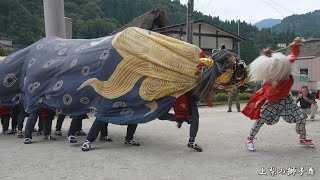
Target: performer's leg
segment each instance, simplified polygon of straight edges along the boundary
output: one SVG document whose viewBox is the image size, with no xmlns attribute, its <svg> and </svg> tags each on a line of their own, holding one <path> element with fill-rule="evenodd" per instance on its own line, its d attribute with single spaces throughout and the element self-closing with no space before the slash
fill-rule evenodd
<svg viewBox="0 0 320 180">
<path fill-rule="evenodd" d="M 250 131 L 249 138 L 248 136 L 245 142 L 247 147 L 247 148 L 249 151 L 253 151 L 255 150 L 253 140 L 258 132 L 259 132 L 260 128 L 262 127 L 264 123 L 264 119 L 261 118 L 257 121 L 256 121 Z"/>
<path fill-rule="evenodd" d="M 103 137 L 108 136 L 108 122 L 107 124 L 104 129 L 103 127 L 100 132 L 100 139 Z"/>
<path fill-rule="evenodd" d="M 157 118 L 160 120 L 164 120 L 175 121 L 177 123 L 177 127 L 180 128 L 181 128 L 182 124 L 185 120 L 181 119 L 177 119 L 175 114 L 167 112 L 167 113 Z"/>
<path fill-rule="evenodd" d="M 20 108 L 20 110 L 18 118 L 18 131 L 22 131 L 24 123 L 25 117 L 27 117 L 28 114 L 25 112 L 23 105 L 21 105 Z"/>
<path fill-rule="evenodd" d="M 263 125 L 265 123 L 269 125 L 271 125 L 276 124 L 279 120 L 281 113 L 284 109 L 285 102 L 284 100 L 280 100 L 272 103 L 268 102 L 262 107 L 260 114 L 262 114 L 261 115 L 260 119 L 254 123 L 254 124 L 250 131 L 249 137 L 247 137 L 246 142 L 245 142 L 249 151 L 254 151 L 254 145 L 253 140 Z"/>
<path fill-rule="evenodd" d="M 76 134 L 79 129 L 80 129 L 82 118 L 81 116 L 73 116 L 72 119 L 68 132 L 67 136 L 69 143 L 76 143 L 77 141 Z"/>
<path fill-rule="evenodd" d="M 313 104 L 311 106 L 311 120 L 314 120 L 314 118 L 318 108 L 317 103 Z"/>
<path fill-rule="evenodd" d="M 24 124 L 25 118 L 26 117 L 29 115 L 25 112 L 23 105 L 20 105 L 20 110 L 18 118 L 18 128 L 17 137 L 19 138 L 23 138 L 23 134 L 22 132 Z"/>
<path fill-rule="evenodd" d="M 57 119 L 56 125 L 56 129 L 55 133 L 57 136 L 61 136 L 62 134 L 62 130 L 61 132 L 62 127 L 65 117 L 65 115 L 60 114 Z"/>
<path fill-rule="evenodd" d="M 264 125 L 264 120 L 260 118 L 259 120 L 255 122 L 253 126 L 250 130 L 250 133 L 248 139 L 253 140 L 258 132 L 259 132 L 260 128 Z"/>
<path fill-rule="evenodd" d="M 43 123 L 43 129 L 44 139 L 49 140 L 55 140 L 57 139 L 51 136 L 52 126 L 52 122 L 54 118 L 54 116 L 52 115 L 48 115 L 50 116 L 43 117 L 39 117 L 39 119 L 42 119 Z"/>
<path fill-rule="evenodd" d="M 43 123 L 43 119 L 39 118 L 38 121 L 38 127 L 37 134 L 43 134 L 43 125 L 44 127 Z"/>
<path fill-rule="evenodd" d="M 78 127 L 79 132 L 82 131 L 82 125 L 83 117 L 81 117 L 81 120 L 79 122 L 79 129 Z"/>
<path fill-rule="evenodd" d="M 87 137 L 87 140 L 91 142 L 91 143 L 95 141 L 98 136 L 100 131 L 105 127 L 106 123 L 106 122 L 101 121 L 97 119 L 96 119 L 93 124 L 92 127 L 91 127 Z"/>
<path fill-rule="evenodd" d="M 108 135 L 108 124 L 107 122 L 105 127 L 101 129 L 100 134 L 100 141 L 106 141 L 111 142 L 112 140 Z"/>
<path fill-rule="evenodd" d="M 160 120 L 163 120 L 176 121 L 176 119 L 175 114 L 167 112 L 168 113 L 166 113 L 163 115 L 157 118 Z"/>
<path fill-rule="evenodd" d="M 195 142 L 195 138 L 196 138 L 199 127 L 199 114 L 197 105 L 193 98 L 192 99 L 190 103 L 191 112 L 192 120 L 190 125 L 189 138 L 189 142 Z"/>
<path fill-rule="evenodd" d="M 67 136 L 75 136 L 77 131 L 80 129 L 81 121 L 82 120 L 80 116 L 73 116 L 71 122 L 68 132 Z"/>
<path fill-rule="evenodd" d="M 297 104 L 296 104 L 291 96 L 288 96 L 285 108 L 281 115 L 284 120 L 289 123 L 296 123 L 296 132 L 300 135 L 300 139 L 306 139 L 306 133 L 305 124 L 305 120 L 301 111 Z"/>
<path fill-rule="evenodd" d="M 240 109 L 239 93 L 240 92 L 236 92 L 235 97 L 236 104 L 238 112 L 242 111 Z"/>
<path fill-rule="evenodd" d="M 306 139 L 306 131 L 305 127 L 306 123 L 305 125 L 305 120 L 302 118 L 300 116 L 296 122 L 296 131 L 299 135 L 301 140 L 302 139 Z"/>
<path fill-rule="evenodd" d="M 105 127 L 106 123 L 106 122 L 101 121 L 97 119 L 96 118 L 91 128 L 90 129 L 89 133 L 88 133 L 86 142 L 82 145 L 82 151 L 89 151 L 91 148 L 91 144 L 95 141 L 98 136 L 100 131 L 101 131 L 101 129 Z"/>
<path fill-rule="evenodd" d="M 1 123 L 3 128 L 2 130 L 3 134 L 9 134 L 7 135 L 11 134 L 11 131 L 9 131 L 9 127 L 10 121 L 9 123 L 10 119 L 10 115 L 8 114 L 4 115 L 1 115 Z"/>
<path fill-rule="evenodd" d="M 228 95 L 228 111 L 226 112 L 231 112 L 232 110 L 232 103 L 233 99 L 232 94 L 229 90 Z"/>
<path fill-rule="evenodd" d="M 304 109 L 300 108 L 300 110 L 304 116 L 303 117 L 305 120 L 309 117 L 307 116 L 311 114 L 311 109 L 310 108 L 306 108 Z"/>
<path fill-rule="evenodd" d="M 190 148 L 192 148 L 196 150 L 197 151 L 201 152 L 202 150 L 202 148 L 198 145 L 195 142 L 195 141 L 199 127 L 199 115 L 198 108 L 196 102 L 196 98 L 193 96 L 189 94 L 188 98 L 189 102 L 189 107 L 191 111 L 191 116 L 192 118 L 190 126 L 189 135 L 189 141 L 187 145 Z"/>
<path fill-rule="evenodd" d="M 27 122 L 25 128 L 24 143 L 27 144 L 31 144 L 32 134 L 33 130 L 37 120 L 38 116 L 38 112 L 32 112 L 29 116 L 27 120 Z"/>
<path fill-rule="evenodd" d="M 127 129 L 127 133 L 125 139 L 125 144 L 137 146 L 140 146 L 139 142 L 134 141 L 133 138 L 134 135 L 137 127 L 139 125 L 137 124 L 128 124 Z"/>
<path fill-rule="evenodd" d="M 83 136 L 87 135 L 82 129 L 82 125 L 83 121 L 82 123 L 83 119 L 84 119 L 88 117 L 86 114 L 84 115 L 80 115 L 79 117 L 79 121 L 80 119 L 78 129 L 76 133 L 77 136 Z"/>
<path fill-rule="evenodd" d="M 17 131 L 18 117 L 19 113 L 18 115 L 18 110 L 19 106 L 15 106 L 12 108 L 11 117 L 12 121 L 11 122 L 12 131 L 15 133 Z"/>
</svg>

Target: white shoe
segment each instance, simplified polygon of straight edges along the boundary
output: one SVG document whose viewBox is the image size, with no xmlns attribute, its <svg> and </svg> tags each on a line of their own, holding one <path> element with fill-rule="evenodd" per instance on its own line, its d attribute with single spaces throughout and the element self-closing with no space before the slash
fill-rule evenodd
<svg viewBox="0 0 320 180">
<path fill-rule="evenodd" d="M 247 149 L 250 151 L 254 151 L 255 149 L 254 150 L 254 145 L 253 140 L 252 140 L 248 138 L 245 142 L 247 146 Z"/>
<path fill-rule="evenodd" d="M 72 135 L 71 135 L 67 137 L 69 143 L 77 143 L 77 137 L 76 137 Z"/>
<path fill-rule="evenodd" d="M 91 145 L 92 143 L 90 141 L 86 140 L 84 144 L 83 144 L 81 148 L 83 152 L 84 151 L 88 151 L 91 150 Z"/>
<path fill-rule="evenodd" d="M 58 131 L 60 130 L 56 131 L 55 130 L 55 135 L 60 136 L 62 136 L 62 131 Z"/>
</svg>

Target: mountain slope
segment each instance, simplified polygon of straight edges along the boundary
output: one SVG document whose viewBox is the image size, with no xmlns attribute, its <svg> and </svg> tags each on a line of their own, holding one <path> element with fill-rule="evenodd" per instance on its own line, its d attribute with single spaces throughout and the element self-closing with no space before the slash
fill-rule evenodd
<svg viewBox="0 0 320 180">
<path fill-rule="evenodd" d="M 273 27 L 272 28 L 273 31 L 278 32 L 284 32 L 288 30 L 293 30 L 298 36 L 309 37 L 320 37 L 320 10 L 315 10 L 317 11 L 310 12 L 306 14 L 298 15 L 294 15 L 284 18 L 281 23 Z"/>
<path fill-rule="evenodd" d="M 258 27 L 259 31 L 260 30 L 263 28 L 270 28 L 276 25 L 281 23 L 281 19 L 275 19 L 269 18 L 271 19 L 265 19 L 258 22 L 254 24 L 254 25 Z"/>
</svg>

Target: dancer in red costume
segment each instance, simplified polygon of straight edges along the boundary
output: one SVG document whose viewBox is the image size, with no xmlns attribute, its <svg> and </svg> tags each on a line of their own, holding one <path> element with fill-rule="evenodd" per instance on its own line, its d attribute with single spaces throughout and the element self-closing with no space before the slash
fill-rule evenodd
<svg viewBox="0 0 320 180">
<path fill-rule="evenodd" d="M 268 48 L 261 51 L 261 56 L 254 60 L 250 66 L 249 69 L 251 77 L 254 81 L 263 81 L 263 87 L 258 91 L 254 95 L 249 101 L 247 105 L 242 111 L 244 115 L 256 121 L 250 131 L 249 137 L 247 138 L 246 143 L 248 150 L 255 151 L 254 147 L 253 140 L 261 127 L 265 123 L 268 125 L 273 125 L 277 123 L 281 116 L 287 123 L 296 123 L 296 131 L 300 136 L 300 144 L 310 147 L 314 147 L 314 144 L 311 139 L 306 139 L 305 121 L 301 111 L 289 93 L 293 84 L 292 69 L 292 65 L 299 55 L 300 54 L 301 38 L 296 38 L 293 42 L 289 44 L 289 48 L 291 48 L 291 55 L 287 57 L 280 53 L 274 53 Z"/>
</svg>

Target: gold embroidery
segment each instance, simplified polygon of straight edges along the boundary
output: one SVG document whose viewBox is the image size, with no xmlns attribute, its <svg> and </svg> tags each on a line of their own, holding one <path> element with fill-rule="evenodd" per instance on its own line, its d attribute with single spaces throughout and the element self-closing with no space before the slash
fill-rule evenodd
<svg viewBox="0 0 320 180">
<path fill-rule="evenodd" d="M 137 28 L 129 28 L 119 33 L 118 33 L 112 42 L 113 46 L 124 59 L 119 63 L 111 77 L 106 81 L 101 81 L 95 78 L 87 80 L 77 89 L 80 89 L 86 86 L 92 86 L 96 92 L 106 98 L 113 99 L 124 95 L 130 91 L 139 79 L 146 77 L 139 89 L 140 96 L 144 99 L 151 101 L 166 96 L 172 96 L 177 97 L 195 87 L 197 78 L 199 78 L 194 74 L 197 70 L 197 66 L 200 62 L 199 55 L 202 50 L 195 46 L 173 38 L 156 33 L 149 34 L 148 31 Z"/>
</svg>

